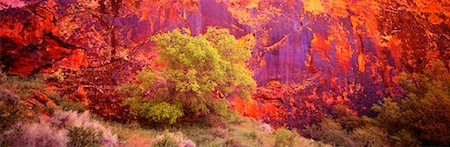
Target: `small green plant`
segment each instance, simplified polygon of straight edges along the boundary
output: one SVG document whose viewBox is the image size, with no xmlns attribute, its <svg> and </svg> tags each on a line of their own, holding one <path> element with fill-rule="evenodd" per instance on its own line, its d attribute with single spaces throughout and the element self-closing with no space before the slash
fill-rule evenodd
<svg viewBox="0 0 450 147">
<path fill-rule="evenodd" d="M 59 69 L 51 75 L 50 74 L 50 78 L 53 78 L 61 82 L 62 81 L 64 81 L 64 74 L 61 69 Z"/>
<path fill-rule="evenodd" d="M 9 129 L 19 120 L 24 117 L 24 116 L 22 109 L 24 109 L 20 106 L 18 106 L 20 100 L 19 96 L 18 96 L 10 91 L 5 89 L 0 89 L 0 132 L 3 137 L 3 132 Z"/>
<path fill-rule="evenodd" d="M 44 112 L 48 113 L 48 114 L 52 115 L 59 109 L 54 105 L 48 105 L 47 107 L 46 105 Z"/>
<path fill-rule="evenodd" d="M 234 138 L 231 138 L 225 141 L 225 146 L 234 147 L 239 147 L 244 145 L 238 140 Z"/>
<path fill-rule="evenodd" d="M 299 136 L 298 133 L 292 131 L 286 130 L 288 129 L 281 128 L 275 132 L 276 139 L 275 144 L 276 147 L 290 147 L 294 146 L 295 141 L 297 140 Z"/>
<path fill-rule="evenodd" d="M 102 132 L 100 132 L 91 128 L 79 127 L 71 127 L 67 130 L 69 131 L 68 136 L 70 138 L 69 147 L 89 147 L 98 146 L 100 142 L 102 136 Z"/>
<path fill-rule="evenodd" d="M 65 96 L 61 97 L 59 93 L 50 92 L 46 91 L 44 91 L 44 94 L 47 96 L 62 108 L 62 110 L 67 111 L 73 111 L 82 112 L 86 110 L 87 106 L 87 105 L 82 103 L 76 102 L 75 102 L 71 100 L 67 97 Z"/>
<path fill-rule="evenodd" d="M 89 130 L 81 130 L 84 131 L 79 134 L 73 134 L 76 135 L 82 135 L 85 137 L 93 137 L 92 134 L 96 134 L 89 131 L 92 130 L 99 133 L 100 139 L 100 140 L 98 145 L 105 146 L 117 146 L 118 142 L 118 140 L 117 135 L 116 135 L 110 132 L 112 131 L 99 122 L 91 118 L 90 114 L 86 111 L 82 113 L 78 113 L 74 111 L 67 111 L 69 112 L 61 111 L 56 111 L 51 120 L 51 123 L 54 127 L 68 129 L 68 130 L 73 129 L 76 127 L 81 127 L 85 129 L 91 129 Z M 71 131 L 80 131 L 81 128 L 75 128 L 76 129 Z M 95 138 L 90 138 L 85 141 L 91 141 L 96 138 L 94 137 Z M 71 133 L 75 133 L 77 132 L 73 132 Z M 75 139 L 79 139 L 81 138 L 77 138 Z"/>
<path fill-rule="evenodd" d="M 71 101 L 72 100 L 63 99 L 59 104 L 65 112 L 66 111 L 72 111 L 81 112 L 85 111 L 87 106 L 85 104 Z"/>
<path fill-rule="evenodd" d="M 259 138 L 258 137 L 256 133 L 257 132 L 246 132 L 242 134 L 245 138 L 247 138 L 251 140 L 255 140 Z"/>
<path fill-rule="evenodd" d="M 155 147 L 174 147 L 178 146 L 187 147 L 195 147 L 196 145 L 194 142 L 189 139 L 185 138 L 185 135 L 180 132 L 174 133 L 172 133 L 167 130 L 163 133 L 163 134 L 156 137 L 156 143 L 152 145 Z"/>
<path fill-rule="evenodd" d="M 41 75 L 35 75 L 37 76 L 29 77 L 9 76 L 3 76 L 7 78 L 5 78 L 1 79 L 0 84 L 0 88 L 7 89 L 11 90 L 13 92 L 21 98 L 28 98 L 32 96 L 34 92 L 35 91 L 39 91 L 43 92 L 45 88 L 45 78 Z"/>
<path fill-rule="evenodd" d="M 167 133 L 164 133 L 163 136 L 163 138 L 154 144 L 153 147 L 177 147 L 178 145 L 175 139 Z"/>
</svg>

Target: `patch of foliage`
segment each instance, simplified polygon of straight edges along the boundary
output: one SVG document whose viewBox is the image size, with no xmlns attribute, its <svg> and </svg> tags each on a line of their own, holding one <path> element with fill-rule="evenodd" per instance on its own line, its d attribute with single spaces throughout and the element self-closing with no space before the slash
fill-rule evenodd
<svg viewBox="0 0 450 147">
<path fill-rule="evenodd" d="M 238 146 L 274 146 L 276 141 L 276 132 L 264 130 L 259 127 L 264 124 L 254 119 L 238 116 L 238 121 L 232 121 L 219 116 L 204 116 L 210 118 L 200 118 L 190 121 L 181 121 L 173 125 L 162 128 L 149 128 L 145 126 L 139 126 L 139 124 L 124 124 L 105 122 L 105 125 L 109 126 L 113 132 L 119 135 L 123 144 L 119 146 L 143 146 L 147 145 L 149 141 L 154 145 L 171 144 L 177 146 L 189 147 L 198 146 L 202 147 L 205 146 L 209 147 Z M 293 146 L 323 146 L 328 146 L 323 143 L 308 139 L 298 136 Z M 165 135 L 171 137 L 171 138 L 161 142 Z M 213 121 L 204 121 L 206 120 L 215 120 Z"/>
<path fill-rule="evenodd" d="M 252 77 L 253 73 L 247 68 L 247 61 L 251 55 L 251 41 L 241 41 L 230 35 L 227 29 L 208 28 L 208 30 L 205 34 L 197 36 L 191 36 L 188 29 L 181 30 L 177 29 L 165 34 L 156 35 L 152 38 L 156 43 L 160 55 L 156 61 L 163 65 L 158 69 L 145 68 L 136 76 L 136 81 L 125 84 L 119 88 L 119 92 L 127 97 L 124 104 L 129 106 L 136 114 L 153 122 L 161 123 L 168 122 L 172 124 L 181 117 L 188 115 L 196 117 L 200 115 L 216 114 L 223 116 L 229 116 L 227 108 L 227 101 L 220 100 L 234 94 L 244 98 L 250 98 L 250 94 L 254 91 L 256 84 Z M 162 112 L 155 108 L 161 108 L 163 107 L 167 109 Z"/>
<path fill-rule="evenodd" d="M 10 91 L 5 89 L 0 89 L 0 146 L 10 146 L 12 142 L 7 138 L 13 137 L 18 135 L 19 134 L 14 134 L 10 131 L 18 129 L 18 127 L 14 125 L 25 117 L 25 113 L 23 110 L 23 106 L 19 106 L 20 98 L 16 95 Z"/>
<path fill-rule="evenodd" d="M 334 146 L 368 146 L 370 147 L 387 146 L 388 144 L 386 131 L 380 128 L 368 125 L 366 126 L 357 126 L 353 128 L 344 127 L 344 123 L 340 122 L 328 117 L 323 119 L 319 124 L 315 124 L 311 126 L 307 126 L 303 131 L 304 135 L 311 138 L 315 140 L 319 140 L 325 143 L 330 144 Z"/>
<path fill-rule="evenodd" d="M 275 132 L 276 141 L 275 139 L 275 147 L 293 147 L 295 143 L 299 136 L 297 133 L 283 128 L 279 129 Z"/>
<path fill-rule="evenodd" d="M 63 129 L 56 128 L 47 123 L 31 123 L 33 124 L 28 124 L 23 126 L 22 129 L 23 131 L 19 134 L 21 134 L 19 138 L 14 138 L 14 141 L 12 141 L 13 146 L 66 146 L 69 140 L 67 136 L 67 130 Z"/>
<path fill-rule="evenodd" d="M 175 147 L 179 146 L 186 147 L 196 147 L 196 144 L 192 141 L 186 138 L 181 132 L 173 133 L 170 132 L 166 130 L 163 134 L 156 137 L 156 143 L 152 145 L 154 146 L 152 147 Z"/>
<path fill-rule="evenodd" d="M 409 74 L 403 73 L 398 77 L 397 81 L 407 93 L 404 97 L 390 98 L 385 98 L 382 103 L 374 106 L 373 109 L 378 112 L 378 116 L 375 119 L 380 127 L 382 127 L 388 130 L 389 138 L 392 143 L 397 146 L 408 146 L 425 145 L 427 146 L 446 145 L 450 144 L 450 75 L 449 71 L 442 62 L 437 62 L 425 69 L 423 73 Z"/>
<path fill-rule="evenodd" d="M 131 109 L 135 110 L 138 114 L 143 114 L 143 117 L 158 122 L 166 122 L 170 124 L 174 124 L 178 118 L 183 116 L 184 114 L 180 105 L 176 105 L 165 102 L 150 102 L 144 101 L 139 98 L 128 98 L 130 99 L 126 99 L 123 103 L 127 105 L 130 105 Z"/>
<path fill-rule="evenodd" d="M 117 145 L 118 141 L 117 135 L 113 134 L 110 130 L 110 129 L 106 127 L 99 122 L 91 118 L 89 113 L 86 111 L 82 113 L 78 113 L 74 111 L 59 111 L 54 114 L 54 115 L 51 120 L 52 123 L 55 127 L 62 128 L 70 129 L 74 127 L 82 127 L 84 128 L 93 130 L 101 134 L 99 143 L 103 146 L 112 146 Z M 95 139 L 95 136 L 85 136 L 88 137 L 94 137 Z M 88 139 L 91 140 L 93 139 Z"/>
<path fill-rule="evenodd" d="M 45 90 L 45 76 L 26 77 L 10 76 L 0 72 L 0 146 L 90 146 L 114 146 L 118 144 L 117 136 L 112 134 L 109 129 L 89 117 L 90 116 L 87 112 L 80 114 L 76 112 L 84 111 L 85 107 L 82 104 L 73 102 L 65 98 L 61 98 L 59 94 L 54 92 L 49 92 Z M 41 92 L 47 96 L 56 103 L 60 105 L 65 110 L 74 110 L 76 111 L 65 112 L 59 111 L 57 105 L 48 105 L 44 107 L 26 103 L 29 99 L 33 101 L 32 97 L 35 92 Z M 37 122 L 37 114 L 45 113 L 52 115 L 50 123 L 43 120 Z M 25 102 L 20 102 L 22 100 Z"/>
<path fill-rule="evenodd" d="M 64 111 L 70 111 L 83 112 L 85 111 L 87 107 L 86 104 L 81 103 L 77 102 L 74 102 L 70 100 L 67 98 L 63 99 L 60 103 L 58 103 Z"/>
<path fill-rule="evenodd" d="M 45 96 L 46 95 L 58 105 L 63 109 L 61 110 L 68 111 L 72 111 L 83 112 L 87 109 L 87 105 L 83 103 L 75 102 L 71 100 L 67 97 L 65 96 L 61 97 L 59 93 L 51 92 L 44 91 Z"/>
<path fill-rule="evenodd" d="M 71 127 L 69 128 L 68 129 L 68 136 L 70 139 L 69 146 L 72 147 L 85 147 L 89 146 L 90 147 L 99 145 L 101 138 L 102 134 L 101 133 L 103 132 L 100 132 L 91 128 L 81 127 Z"/>
<path fill-rule="evenodd" d="M 163 135 L 162 139 L 158 141 L 158 142 L 153 145 L 153 147 L 177 147 L 178 144 L 176 142 L 174 138 L 170 136 L 167 133 L 163 134 Z"/>
<path fill-rule="evenodd" d="M 326 143 L 338 146 L 417 146 L 425 145 L 426 146 L 444 146 L 450 144 L 450 109 L 450 75 L 449 70 L 439 61 L 426 67 L 423 73 L 401 73 L 397 78 L 397 83 L 402 87 L 405 92 L 404 96 L 396 97 L 387 97 L 371 108 L 379 114 L 374 118 L 369 118 L 365 116 L 360 117 L 347 111 L 341 107 L 336 107 L 334 116 L 334 119 L 329 117 L 324 119 L 318 124 L 306 127 L 303 131 L 304 135 Z"/>
<path fill-rule="evenodd" d="M 15 124 L 19 119 L 23 117 L 23 113 L 18 105 L 20 100 L 19 96 L 16 95 L 10 91 L 5 89 L 0 89 L 0 132 L 2 133 L 13 126 L 14 122 Z"/>
<path fill-rule="evenodd" d="M 34 92 L 35 91 L 39 91 L 44 92 L 45 86 L 45 77 L 41 75 L 37 75 L 32 77 L 9 76 L 7 76 L 7 74 L 0 71 L 0 88 L 9 90 L 17 95 L 21 98 L 27 98 L 31 97 Z"/>
</svg>

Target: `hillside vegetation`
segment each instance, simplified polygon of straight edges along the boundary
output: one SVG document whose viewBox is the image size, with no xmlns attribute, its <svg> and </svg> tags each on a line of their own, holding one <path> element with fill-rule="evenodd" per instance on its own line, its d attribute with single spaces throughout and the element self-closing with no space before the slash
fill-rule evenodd
<svg viewBox="0 0 450 147">
<path fill-rule="evenodd" d="M 337 106 L 334 111 L 336 113 L 326 118 L 321 122 L 315 125 L 307 126 L 303 134 L 313 139 L 322 141 L 333 145 L 342 146 L 440 146 L 450 145 L 450 74 L 442 62 L 438 61 L 427 66 L 423 73 L 410 74 L 404 73 L 400 74 L 397 78 L 398 83 L 404 91 L 403 95 L 396 97 L 387 97 L 371 108 L 378 114 L 374 117 L 360 116 L 355 115 L 345 108 Z"/>
<path fill-rule="evenodd" d="M 155 43 L 158 54 L 155 66 L 145 66 L 132 78 L 116 87 L 114 92 L 120 96 L 120 101 L 116 101 L 128 115 L 126 122 L 112 122 L 90 114 L 87 109 L 88 103 L 61 95 L 58 88 L 47 86 L 49 82 L 57 83 L 64 80 L 64 76 L 58 73 L 25 77 L 14 76 L 0 72 L 0 146 L 106 146 L 110 147 L 121 146 L 143 146 L 168 147 L 177 146 L 188 147 L 203 146 L 210 147 L 273 146 L 280 147 L 303 146 L 327 146 L 326 144 L 337 146 L 444 146 L 450 144 L 450 73 L 443 62 L 436 61 L 427 65 L 421 73 L 402 73 L 395 77 L 401 93 L 395 96 L 385 98 L 370 108 L 376 113 L 372 116 L 360 116 L 347 108 L 336 104 L 330 115 L 313 124 L 290 130 L 283 128 L 273 128 L 269 125 L 254 119 L 241 116 L 229 106 L 228 98 L 241 98 L 245 101 L 250 101 L 255 91 L 256 83 L 252 76 L 255 74 L 247 66 L 254 40 L 238 40 L 228 30 L 210 27 L 204 34 L 193 37 L 187 29 L 178 29 L 153 36 L 151 40 Z M 312 139 L 302 138 L 299 133 L 304 136 Z"/>
<path fill-rule="evenodd" d="M 39 75 L 28 77 L 20 77 L 0 73 L 0 111 L 1 115 L 0 146 L 68 146 L 72 147 L 93 146 L 105 146 L 109 147 L 122 146 L 191 147 L 200 146 L 213 147 L 228 146 L 232 147 L 271 146 L 283 147 L 288 146 L 327 146 L 322 143 L 300 137 L 296 131 L 292 131 L 282 128 L 276 129 L 267 124 L 258 121 L 254 119 L 240 116 L 233 110 L 229 108 L 227 98 L 232 97 L 240 97 L 246 100 L 250 100 L 256 84 L 252 77 L 253 73 L 247 67 L 246 62 L 250 56 L 250 48 L 251 42 L 238 40 L 225 29 L 209 28 L 205 34 L 195 37 L 191 36 L 188 30 L 175 30 L 168 33 L 154 36 L 153 40 L 156 44 L 160 55 L 157 59 L 161 67 L 145 67 L 134 79 L 118 87 L 116 91 L 124 97 L 123 104 L 129 113 L 128 123 L 119 123 L 108 121 L 91 114 L 86 109 L 86 104 L 60 95 L 56 87 L 47 87 L 46 83 L 53 82 L 61 82 L 65 77 L 57 73 L 50 75 Z"/>
<path fill-rule="evenodd" d="M 250 146 L 326 146 L 325 144 L 301 137 L 294 131 L 290 131 L 282 128 L 276 129 L 267 124 L 262 123 L 254 119 L 235 115 L 229 119 L 219 116 L 212 115 L 204 116 L 188 121 L 181 121 L 171 125 L 161 126 L 159 123 L 156 128 L 145 124 L 140 124 L 136 122 L 123 124 L 104 120 L 91 114 L 82 107 L 83 104 L 69 100 L 65 98 L 60 98 L 58 93 L 46 91 L 43 83 L 44 81 L 55 80 L 51 77 L 38 77 L 24 78 L 13 76 L 8 76 L 2 73 L 1 75 L 1 82 L 0 99 L 1 97 L 0 110 L 1 116 L 0 123 L 1 127 L 0 146 L 104 146 L 181 146 L 185 147 L 202 146 Z M 38 91 L 42 91 L 41 98 L 37 98 L 35 94 L 40 92 Z M 45 103 L 42 98 L 48 98 Z"/>
</svg>

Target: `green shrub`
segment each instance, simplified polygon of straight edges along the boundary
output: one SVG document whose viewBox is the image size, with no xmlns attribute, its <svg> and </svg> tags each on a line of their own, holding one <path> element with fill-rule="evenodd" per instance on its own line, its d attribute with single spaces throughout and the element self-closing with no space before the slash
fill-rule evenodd
<svg viewBox="0 0 450 147">
<path fill-rule="evenodd" d="M 247 68 L 247 61 L 251 56 L 251 42 L 247 42 L 238 40 L 225 29 L 208 28 L 208 30 L 205 34 L 198 36 L 191 36 L 188 29 L 181 30 L 177 29 L 165 34 L 156 35 L 152 38 L 155 42 L 160 55 L 156 61 L 165 65 L 157 70 L 145 68 L 137 75 L 136 82 L 126 83 L 118 88 L 119 93 L 126 97 L 139 97 L 147 108 L 160 103 L 159 107 L 163 106 L 167 107 L 180 104 L 184 114 L 188 114 L 195 117 L 202 115 L 207 115 L 212 113 L 223 116 L 227 116 L 227 103 L 221 99 L 233 94 L 241 96 L 243 98 L 250 98 L 251 94 L 255 89 L 256 83 L 252 77 L 253 73 Z M 180 116 L 178 112 L 171 115 Z M 148 117 L 152 119 L 156 117 Z M 145 114 L 141 112 L 140 115 Z"/>
<path fill-rule="evenodd" d="M 303 132 L 306 136 L 310 137 L 315 140 L 319 140 L 325 143 L 330 144 L 336 146 L 350 146 L 355 145 L 351 139 L 348 136 L 347 132 L 342 128 L 340 124 L 329 118 L 325 118 L 318 124 L 314 124 L 310 126 L 307 126 L 305 130 Z"/>
<path fill-rule="evenodd" d="M 351 132 L 350 137 L 355 142 L 356 146 L 360 146 L 375 147 L 389 146 L 388 141 L 388 136 L 385 130 L 382 129 L 377 127 L 371 126 L 368 126 L 364 127 L 358 128 Z"/>
<path fill-rule="evenodd" d="M 49 114 L 52 115 L 59 109 L 54 105 L 48 105 L 45 107 L 45 111 L 44 112 Z"/>
<path fill-rule="evenodd" d="M 240 147 L 244 145 L 238 140 L 234 138 L 233 138 L 226 140 L 225 145 L 225 146 L 230 147 Z"/>
<path fill-rule="evenodd" d="M 17 106 L 19 105 L 20 97 L 8 90 L 4 89 L 0 89 L 0 132 L 3 137 L 3 133 L 9 129 L 22 118 L 24 117 L 24 113 L 22 109 L 25 109 L 21 106 Z"/>
<path fill-rule="evenodd" d="M 387 135 L 385 130 L 381 128 L 374 126 L 362 119 L 357 117 L 357 118 L 362 120 L 350 119 L 346 120 L 351 122 L 343 122 L 341 125 L 342 119 L 337 121 L 326 116 L 319 124 L 315 124 L 307 127 L 303 131 L 304 135 L 313 138 L 311 139 L 322 141 L 322 142 L 336 146 L 364 146 L 373 147 L 384 146 L 388 146 Z M 345 125 L 350 124 L 355 124 L 352 122 L 363 122 L 360 126 L 353 128 L 344 128 Z"/>
<path fill-rule="evenodd" d="M 20 135 L 21 136 L 16 136 L 19 138 L 12 138 L 12 146 L 46 146 L 52 147 L 55 146 L 66 146 L 69 140 L 67 136 L 67 130 L 63 129 L 56 128 L 47 123 L 34 123 L 30 124 L 27 124 L 22 127 L 22 131 Z"/>
<path fill-rule="evenodd" d="M 405 73 L 400 74 L 397 78 L 399 85 L 408 93 L 402 97 L 386 98 L 378 105 L 376 105 L 372 108 L 379 114 L 375 119 L 379 126 L 387 130 L 390 137 L 390 140 L 393 145 L 410 146 L 424 145 L 429 146 L 438 146 L 450 144 L 450 116 L 450 73 L 443 63 L 439 61 L 431 65 L 424 69 L 424 73 L 409 74 Z"/>
<path fill-rule="evenodd" d="M 175 139 L 167 134 L 164 134 L 163 138 L 154 144 L 153 147 L 177 147 L 178 145 Z"/>
<path fill-rule="evenodd" d="M 86 110 L 87 106 L 85 104 L 71 101 L 71 100 L 66 99 L 62 99 L 60 103 L 59 104 L 64 111 L 71 111 L 82 112 Z"/>
<path fill-rule="evenodd" d="M 84 137 L 92 137 L 85 141 L 93 140 L 92 132 L 88 132 L 90 131 L 89 130 L 94 130 L 100 134 L 100 140 L 98 145 L 105 146 L 117 146 L 118 142 L 118 140 L 117 135 L 113 134 L 110 130 L 110 129 L 104 126 L 96 120 L 92 119 L 90 115 L 87 111 L 82 113 L 78 113 L 74 111 L 67 111 L 69 112 L 61 111 L 57 111 L 53 116 L 51 120 L 52 125 L 56 127 L 57 128 L 69 129 L 69 130 L 74 128 L 75 127 L 82 127 L 88 130 L 85 130 L 85 132 L 80 134 L 74 134 L 77 135 L 88 135 Z M 82 137 L 84 136 L 79 136 Z"/>
<path fill-rule="evenodd" d="M 38 76 L 30 77 L 9 76 L 8 76 L 0 81 L 0 88 L 5 89 L 9 89 L 21 98 L 27 98 L 31 97 L 34 93 L 34 91 L 39 91 L 43 92 L 45 88 L 45 78 L 41 75 L 36 75 Z"/>
<path fill-rule="evenodd" d="M 89 147 L 98 146 L 100 143 L 101 138 L 102 134 L 101 133 L 103 132 L 100 132 L 91 128 L 79 127 L 70 127 L 68 130 L 68 137 L 70 138 L 69 147 Z"/>
<path fill-rule="evenodd" d="M 186 139 L 184 135 L 180 132 L 175 133 L 171 133 L 166 130 L 162 135 L 157 136 L 155 140 L 157 142 L 152 145 L 155 147 L 175 147 L 179 146 L 186 147 L 196 147 L 196 144 L 192 141 L 188 139 Z"/>
<path fill-rule="evenodd" d="M 247 138 L 251 140 L 257 140 L 258 138 L 257 134 L 255 133 L 257 132 L 252 131 L 254 132 L 246 132 L 242 134 L 245 138 Z"/>
<path fill-rule="evenodd" d="M 67 97 L 66 96 L 62 97 L 61 97 L 59 93 L 52 93 L 45 91 L 44 92 L 45 96 L 46 95 L 58 105 L 63 109 L 61 110 L 68 111 L 73 111 L 82 112 L 86 110 L 87 109 L 87 105 L 82 103 L 76 102 L 75 102 L 71 100 Z"/>
<path fill-rule="evenodd" d="M 55 92 L 44 91 L 43 93 L 50 99 L 56 103 L 59 104 L 65 99 L 61 98 L 61 97 L 59 93 Z"/>
<path fill-rule="evenodd" d="M 7 133 L 8 131 L 16 129 L 14 127 L 14 125 L 18 122 L 24 117 L 23 111 L 19 110 L 24 108 L 11 107 L 0 104 L 0 146 L 8 146 L 8 139 L 7 139 L 10 135 L 11 134 Z"/>
<path fill-rule="evenodd" d="M 290 147 L 294 146 L 295 142 L 298 138 L 299 137 L 298 133 L 292 131 L 286 130 L 288 129 L 281 128 L 276 131 L 275 134 L 276 139 L 275 144 L 276 147 Z"/>
<path fill-rule="evenodd" d="M 206 144 L 205 145 L 205 146 L 212 147 L 221 147 L 225 146 L 224 143 L 225 145 L 225 140 L 224 140 L 221 138 L 216 138 Z"/>
<path fill-rule="evenodd" d="M 174 124 L 177 120 L 179 118 L 183 116 L 184 116 L 184 114 L 183 110 L 180 105 L 176 105 L 164 102 L 144 102 L 139 98 L 127 98 L 123 103 L 130 106 L 132 110 L 136 111 L 139 115 L 144 117 L 151 121 L 151 122 L 164 123 Z"/>
</svg>

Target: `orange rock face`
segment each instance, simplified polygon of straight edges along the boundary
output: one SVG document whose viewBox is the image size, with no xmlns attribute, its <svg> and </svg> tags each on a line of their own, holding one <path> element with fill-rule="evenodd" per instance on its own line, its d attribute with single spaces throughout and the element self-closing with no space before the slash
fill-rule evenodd
<svg viewBox="0 0 450 147">
<path fill-rule="evenodd" d="M 319 120 L 326 114 L 331 113 L 333 105 L 343 105 L 360 114 L 371 114 L 370 106 L 385 96 L 400 94 L 392 78 L 400 72 L 419 72 L 429 63 L 436 60 L 442 60 L 450 69 L 450 2 L 435 0 L 363 0 L 359 1 L 347 0 L 285 0 L 281 1 L 265 0 L 182 0 L 178 1 L 166 0 L 153 1 L 147 0 L 60 0 L 26 1 L 17 0 L 0 3 L 0 62 L 2 70 L 15 74 L 27 76 L 38 73 L 64 72 L 64 81 L 55 85 L 62 92 L 77 100 L 89 102 L 89 108 L 106 118 L 121 119 L 127 116 L 120 104 L 121 99 L 113 92 L 114 87 L 132 78 L 143 66 L 157 66 L 154 61 L 154 45 L 148 38 L 155 34 L 168 31 L 180 27 L 188 27 L 195 36 L 205 31 L 207 26 L 215 26 L 229 29 L 232 34 L 239 38 L 250 35 L 256 38 L 253 56 L 249 61 L 249 67 L 255 71 L 254 77 L 259 87 L 252 101 L 230 99 L 234 107 L 242 114 L 261 119 L 276 126 L 301 127 L 306 124 Z"/>
</svg>

